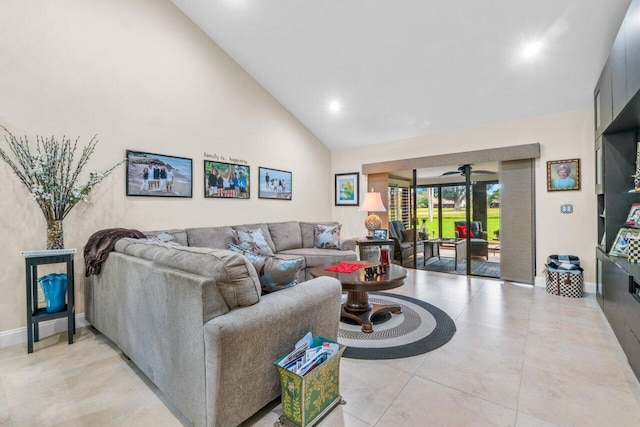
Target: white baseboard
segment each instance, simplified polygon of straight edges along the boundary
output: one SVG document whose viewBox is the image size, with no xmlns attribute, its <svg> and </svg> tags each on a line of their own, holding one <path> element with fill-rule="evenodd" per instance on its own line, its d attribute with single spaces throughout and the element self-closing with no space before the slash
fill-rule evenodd
<svg viewBox="0 0 640 427">
<path fill-rule="evenodd" d="M 0 349 L 27 342 L 27 326 L 11 330 L 0 332 Z M 39 323 L 39 331 L 40 339 L 67 331 L 67 318 L 65 317 Z M 76 328 L 89 326 L 89 323 L 85 319 L 84 313 L 75 314 Z"/>
<path fill-rule="evenodd" d="M 587 293 L 594 293 L 595 295 L 596 289 L 596 283 L 594 282 L 586 282 L 585 280 L 584 285 L 584 292 Z M 535 279 L 535 286 L 538 286 L 546 288 L 546 282 L 545 277 L 541 276 L 536 276 Z"/>
</svg>

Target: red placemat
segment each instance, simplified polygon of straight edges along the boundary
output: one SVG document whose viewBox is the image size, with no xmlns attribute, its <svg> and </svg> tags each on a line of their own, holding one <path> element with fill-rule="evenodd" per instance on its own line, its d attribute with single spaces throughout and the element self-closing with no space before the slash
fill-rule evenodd
<svg viewBox="0 0 640 427">
<path fill-rule="evenodd" d="M 325 267 L 325 271 L 337 272 L 344 273 L 351 273 L 361 268 L 366 266 L 368 264 L 341 262 L 337 264 L 326 268 Z"/>
</svg>

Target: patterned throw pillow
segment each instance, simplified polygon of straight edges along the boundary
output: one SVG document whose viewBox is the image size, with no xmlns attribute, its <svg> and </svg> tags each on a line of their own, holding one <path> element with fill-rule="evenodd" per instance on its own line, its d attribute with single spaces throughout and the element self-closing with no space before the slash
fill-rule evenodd
<svg viewBox="0 0 640 427">
<path fill-rule="evenodd" d="M 314 226 L 314 247 L 324 249 L 340 249 L 339 241 L 341 226 L 340 224 L 334 225 L 321 225 L 319 224 Z"/>
<path fill-rule="evenodd" d="M 236 244 L 242 249 L 255 254 L 267 256 L 274 256 L 273 252 L 267 243 L 264 235 L 261 229 L 255 229 L 251 230 L 234 230 L 236 238 Z"/>
<path fill-rule="evenodd" d="M 263 293 L 268 293 L 291 287 L 297 284 L 296 277 L 298 272 L 301 268 L 304 260 L 303 258 L 287 259 L 287 260 L 271 256 L 264 256 L 244 250 L 238 246 L 231 244 L 229 250 L 240 253 L 249 259 L 258 273 L 259 279 Z"/>
</svg>

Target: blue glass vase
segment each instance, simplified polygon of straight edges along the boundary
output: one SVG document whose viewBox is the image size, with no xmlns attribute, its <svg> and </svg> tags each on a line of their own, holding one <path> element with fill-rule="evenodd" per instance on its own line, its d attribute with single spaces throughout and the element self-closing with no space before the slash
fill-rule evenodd
<svg viewBox="0 0 640 427">
<path fill-rule="evenodd" d="M 44 293 L 46 301 L 46 313 L 55 313 L 63 310 L 65 305 L 65 300 L 67 285 L 67 274 L 49 274 L 38 278 L 38 281 Z"/>
</svg>

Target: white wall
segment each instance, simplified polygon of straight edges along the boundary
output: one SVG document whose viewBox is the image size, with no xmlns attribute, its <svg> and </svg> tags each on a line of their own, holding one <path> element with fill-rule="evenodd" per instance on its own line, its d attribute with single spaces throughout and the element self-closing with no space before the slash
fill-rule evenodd
<svg viewBox="0 0 640 427">
<path fill-rule="evenodd" d="M 536 275 L 541 276 L 547 256 L 553 254 L 571 254 L 579 256 L 585 268 L 585 281 L 595 281 L 596 209 L 594 163 L 594 152 L 593 111 L 589 109 L 527 119 L 447 133 L 373 145 L 368 147 L 332 152 L 332 173 L 360 172 L 362 164 L 475 150 L 536 143 L 541 144 L 541 157 L 535 162 L 536 226 Z M 546 179 L 546 161 L 579 158 L 581 162 L 581 191 L 547 192 Z M 366 213 L 360 212 L 354 207 L 333 207 L 333 218 L 342 222 L 345 232 L 353 236 L 363 235 Z M 559 207 L 563 204 L 574 204 L 574 214 L 562 214 Z M 361 177 L 361 198 L 366 189 L 366 177 Z"/>
<path fill-rule="evenodd" d="M 110 227 L 124 227 L 144 230 L 196 226 L 240 224 L 250 222 L 294 220 L 330 220 L 331 211 L 330 152 L 168 0 L 2 0 L 0 8 L 0 123 L 17 135 L 53 135 L 81 136 L 81 145 L 97 133 L 100 143 L 86 170 L 104 169 L 124 158 L 126 148 L 193 158 L 193 199 L 174 199 L 125 196 L 125 170 L 123 166 L 100 185 L 89 204 L 77 206 L 65 220 L 65 247 L 77 247 L 76 266 L 76 313 L 84 312 L 82 248 L 93 231 Z M 3 162 L 0 166 L 0 198 L 4 207 L 0 222 L 2 267 L 0 277 L 0 332 L 23 327 L 26 323 L 24 263 L 20 250 L 44 248 L 46 224 L 35 202 L 27 200 L 27 191 Z M 203 198 L 203 152 L 246 160 L 251 168 L 251 200 L 212 200 Z M 257 166 L 293 171 L 293 201 L 257 199 Z"/>
</svg>

